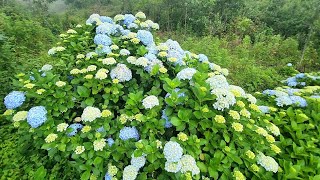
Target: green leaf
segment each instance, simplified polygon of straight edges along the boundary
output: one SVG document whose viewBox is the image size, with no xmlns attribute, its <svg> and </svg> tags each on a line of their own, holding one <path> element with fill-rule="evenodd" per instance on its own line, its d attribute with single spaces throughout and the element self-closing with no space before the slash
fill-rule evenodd
<svg viewBox="0 0 320 180">
<path fill-rule="evenodd" d="M 88 170 L 81 175 L 81 180 L 88 180 L 90 176 L 90 172 L 92 171 Z"/>
<path fill-rule="evenodd" d="M 92 106 L 94 104 L 95 100 L 93 97 L 91 97 L 87 99 L 86 98 L 85 102 L 88 106 Z"/>
<path fill-rule="evenodd" d="M 145 46 L 140 46 L 137 51 L 137 54 L 141 56 L 142 58 L 148 51 Z"/>
<path fill-rule="evenodd" d="M 96 157 L 94 160 L 93 164 L 97 167 L 101 165 L 99 164 L 101 164 L 103 159 L 100 157 Z"/>
<path fill-rule="evenodd" d="M 63 152 L 64 152 L 66 148 L 66 144 L 60 144 L 58 147 L 59 150 Z"/>
<path fill-rule="evenodd" d="M 181 125 L 181 120 L 177 117 L 172 117 L 170 120 L 170 121 L 174 126 L 178 126 Z"/>
<path fill-rule="evenodd" d="M 89 97 L 90 93 L 90 90 L 87 88 L 83 86 L 78 86 L 77 89 L 78 94 L 82 97 Z"/>
<path fill-rule="evenodd" d="M 35 173 L 34 179 L 37 180 L 41 180 L 45 179 L 47 171 L 44 167 L 45 166 L 41 166 L 40 169 L 39 167 Z"/>
</svg>

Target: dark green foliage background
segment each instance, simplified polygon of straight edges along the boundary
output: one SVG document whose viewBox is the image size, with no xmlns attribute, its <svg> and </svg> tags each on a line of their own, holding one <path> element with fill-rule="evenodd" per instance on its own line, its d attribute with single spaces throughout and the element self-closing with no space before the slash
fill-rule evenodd
<svg viewBox="0 0 320 180">
<path fill-rule="evenodd" d="M 102 0 L 98 1 L 88 0 L 2 0 L 0 6 L 0 115 L 5 111 L 2 99 L 11 89 L 12 77 L 19 72 L 28 72 L 38 68 L 47 63 L 55 64 L 47 56 L 47 51 L 57 42 L 59 33 L 74 27 L 79 23 L 83 23 L 90 14 L 95 13 L 110 16 L 120 13 L 135 13 L 139 11 L 144 11 L 148 18 L 160 24 L 160 31 L 156 36 L 162 39 L 171 38 L 178 41 L 184 49 L 205 54 L 215 63 L 228 69 L 230 73 L 229 78 L 233 84 L 240 86 L 250 92 L 261 91 L 265 89 L 279 86 L 282 80 L 292 73 L 285 64 L 292 63 L 298 69 L 303 72 L 319 71 L 320 67 L 320 3 L 316 0 L 305 1 L 301 0 L 285 0 L 281 1 L 273 0 L 239 0 L 235 1 L 231 0 Z M 1 139 L 0 152 L 0 179 L 31 179 L 36 178 L 34 174 L 52 179 L 59 177 L 63 179 L 78 178 L 76 174 L 72 174 L 72 164 L 67 164 L 63 161 L 59 164 L 55 164 L 47 158 L 46 152 L 35 152 L 33 148 L 28 148 L 32 143 L 20 140 L 21 136 L 10 122 L 0 117 L 0 135 Z"/>
</svg>

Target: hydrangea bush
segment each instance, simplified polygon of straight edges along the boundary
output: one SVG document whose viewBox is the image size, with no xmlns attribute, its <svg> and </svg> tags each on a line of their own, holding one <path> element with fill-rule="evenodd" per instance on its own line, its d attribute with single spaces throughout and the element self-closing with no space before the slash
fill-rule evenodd
<svg viewBox="0 0 320 180">
<path fill-rule="evenodd" d="M 226 77 L 229 71 L 213 63 L 203 54 L 196 54 L 182 49 L 178 42 L 170 39 L 165 42 L 157 42 L 152 33 L 159 28 L 158 24 L 146 19 L 144 13 L 140 12 L 135 15 L 129 14 L 117 15 L 113 18 L 92 14 L 84 25 L 79 25 L 60 35 L 61 41 L 47 53 L 55 59 L 55 65 L 45 65 L 39 70 L 18 74 L 14 83 L 18 91 L 10 92 L 3 101 L 8 109 L 5 114 L 25 136 L 20 138 L 33 138 L 35 147 L 47 150 L 49 156 L 57 160 L 66 159 L 79 170 L 82 179 L 149 179 L 238 179 L 271 179 L 281 169 L 273 157 L 281 152 L 276 139 L 280 135 L 278 127 L 271 122 L 271 118 L 262 113 L 256 104 L 256 98 L 239 87 L 228 83 Z"/>
<path fill-rule="evenodd" d="M 287 79 L 300 79 L 300 87 L 302 82 L 305 83 L 303 88 L 293 88 L 287 86 L 279 87 L 274 90 L 266 90 L 262 93 L 256 94 L 264 105 L 259 107 L 261 111 L 275 121 L 272 122 L 279 127 L 281 133 L 279 146 L 283 152 L 278 161 L 283 168 L 283 172 L 280 179 L 290 179 L 294 178 L 307 179 L 319 179 L 320 169 L 319 141 L 320 133 L 319 122 L 320 124 L 320 80 L 319 82 L 320 76 L 316 73 L 310 74 L 300 73 Z M 283 81 L 288 85 L 287 80 Z"/>
</svg>

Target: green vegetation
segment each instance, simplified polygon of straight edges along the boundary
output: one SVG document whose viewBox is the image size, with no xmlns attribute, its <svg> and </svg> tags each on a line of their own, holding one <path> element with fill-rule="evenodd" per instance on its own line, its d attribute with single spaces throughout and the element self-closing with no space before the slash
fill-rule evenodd
<svg viewBox="0 0 320 180">
<path fill-rule="evenodd" d="M 16 74 L 22 72 L 26 73 L 35 72 L 45 64 L 55 64 L 60 67 L 59 60 L 48 57 L 48 50 L 60 40 L 59 35 L 71 28 L 75 29 L 76 25 L 81 23 L 93 13 L 97 13 L 112 17 L 117 14 L 134 13 L 141 11 L 145 12 L 147 17 L 160 24 L 160 32 L 156 32 L 157 42 L 163 41 L 170 38 L 179 42 L 182 48 L 198 54 L 202 53 L 208 56 L 209 60 L 229 70 L 228 82 L 239 86 L 251 93 L 282 86 L 282 81 L 297 72 L 317 72 L 320 68 L 320 4 L 315 0 L 285 0 L 281 1 L 273 0 L 241 0 L 237 1 L 229 0 L 83 0 L 33 0 L 15 1 L 3 0 L 0 4 L 0 90 L 0 115 L 4 112 L 3 98 L 14 89 L 13 80 Z M 319 88 L 304 91 L 300 95 L 307 99 L 308 107 L 303 108 L 295 106 L 278 107 L 260 119 L 270 121 L 279 127 L 281 133 L 280 138 L 275 144 L 280 147 L 282 153 L 272 153 L 281 168 L 278 174 L 274 175 L 261 171 L 255 174 L 243 167 L 248 167 L 247 160 L 239 159 L 237 155 L 224 156 L 225 149 L 219 150 L 215 159 L 224 160 L 223 166 L 235 168 L 234 163 L 247 162 L 239 167 L 248 178 L 303 179 L 316 180 L 320 178 L 320 165 L 319 146 L 320 128 L 319 99 L 308 97 L 314 94 L 319 94 Z M 69 155 L 65 153 L 53 156 L 52 152 L 39 148 L 40 144 L 34 141 L 34 137 L 44 139 L 44 135 L 40 133 L 39 137 L 26 134 L 27 130 L 19 130 L 13 126 L 9 117 L 0 116 L 0 135 L 2 142 L 0 149 L 0 179 L 80 179 L 81 173 L 88 168 L 83 166 L 79 169 L 79 162 L 71 158 L 64 158 Z M 202 160 L 199 164 L 201 170 L 206 172 L 208 176 L 215 177 L 222 174 L 222 178 L 231 177 L 231 172 L 216 171 L 209 167 L 211 162 Z M 273 97 L 266 97 L 258 93 L 259 103 L 271 107 L 276 107 Z M 212 152 L 200 153 L 195 151 L 190 154 L 211 158 Z M 223 139 L 233 134 L 224 133 L 217 136 L 215 140 Z M 200 123 L 198 131 L 205 135 L 204 129 L 209 128 Z M 174 124 L 179 132 L 182 126 L 175 118 Z M 183 142 L 190 153 L 193 146 Z M 234 148 L 238 142 L 231 142 L 228 147 Z M 306 85 L 319 86 L 319 82 L 308 83 Z M 193 134 L 192 128 L 186 130 L 187 134 Z M 294 67 L 287 67 L 288 63 L 292 63 Z M 222 143 L 215 149 L 226 145 Z M 158 158 L 157 166 L 161 163 Z M 162 177 L 171 175 L 166 174 Z"/>
</svg>

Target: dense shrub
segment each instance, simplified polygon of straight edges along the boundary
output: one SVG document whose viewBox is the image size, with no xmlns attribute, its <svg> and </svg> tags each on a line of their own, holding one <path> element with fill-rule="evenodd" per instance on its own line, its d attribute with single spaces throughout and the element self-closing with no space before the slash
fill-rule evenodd
<svg viewBox="0 0 320 180">
<path fill-rule="evenodd" d="M 94 14 L 87 20 L 86 25 L 80 25 L 60 35 L 61 41 L 47 52 L 56 59 L 54 66 L 47 64 L 40 69 L 18 74 L 14 83 L 16 89 L 5 97 L 4 103 L 8 109 L 5 113 L 7 119 L 11 120 L 26 141 L 32 139 L 34 148 L 48 150 L 48 156 L 59 162 L 65 160 L 75 165 L 82 179 L 106 178 L 141 179 L 153 178 L 162 179 L 187 179 L 214 178 L 229 179 L 233 177 L 237 179 L 270 179 L 281 169 L 272 157 L 281 151 L 278 147 L 275 137 L 279 135 L 279 129 L 266 118 L 257 107 L 255 98 L 240 87 L 228 84 L 226 77 L 229 71 L 209 61 L 207 56 L 184 51 L 177 42 L 170 39 L 163 43 L 155 42 L 151 31 L 159 28 L 157 24 L 149 20 L 145 21 L 145 15 L 140 12 L 135 16 L 127 14 L 111 18 Z M 39 171 L 44 172 L 43 167 Z"/>
<path fill-rule="evenodd" d="M 279 145 L 283 151 L 278 160 L 283 168 L 283 172 L 280 177 L 283 179 L 299 178 L 304 179 L 319 179 L 320 170 L 319 169 L 320 164 L 319 145 L 320 130 L 319 126 L 320 118 L 320 95 L 320 76 L 316 74 L 308 74 L 300 73 L 292 77 L 291 77 L 284 81 L 287 86 L 282 88 L 276 88 L 276 90 L 268 90 L 264 91 L 260 98 L 263 102 L 263 104 L 269 104 L 269 107 L 265 106 L 260 107 L 263 112 L 270 115 L 274 119 L 274 123 L 280 128 L 281 134 L 280 138 L 281 140 Z"/>
</svg>

